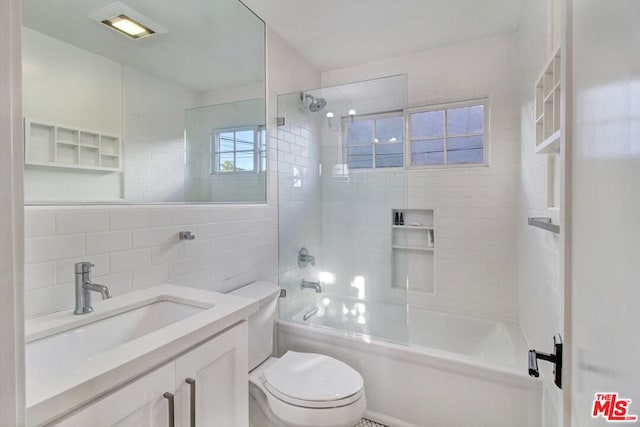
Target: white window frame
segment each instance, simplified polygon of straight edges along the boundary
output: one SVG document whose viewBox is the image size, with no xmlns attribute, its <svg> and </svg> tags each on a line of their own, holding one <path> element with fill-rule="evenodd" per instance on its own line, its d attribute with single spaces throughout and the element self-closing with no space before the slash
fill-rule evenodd
<svg viewBox="0 0 640 427">
<path fill-rule="evenodd" d="M 264 135 L 264 126 L 241 126 L 230 128 L 218 129 L 214 129 L 211 134 L 210 141 L 210 175 L 228 175 L 251 174 L 258 174 L 264 172 L 262 162 L 262 152 L 266 153 L 267 149 L 266 144 L 266 135 Z M 219 165 L 218 156 L 221 152 L 219 151 L 220 141 L 220 133 L 234 132 L 235 133 L 243 131 L 253 131 L 254 135 L 254 146 L 253 151 L 254 163 L 253 161 L 254 168 L 251 170 L 236 170 L 237 158 L 236 141 L 234 138 L 234 151 L 233 149 L 234 158 L 233 163 L 234 167 L 234 171 L 221 171 Z M 261 150 L 263 142 L 263 137 L 265 141 L 265 149 Z M 240 150 L 244 152 L 249 150 Z"/>
<path fill-rule="evenodd" d="M 356 168 L 349 168 L 349 172 L 353 172 L 375 170 L 393 170 L 404 169 L 406 166 L 407 134 L 406 110 L 395 110 L 386 112 L 358 115 L 353 117 L 349 116 L 345 116 L 341 117 L 342 125 L 342 134 L 343 146 L 341 151 L 344 159 L 344 164 L 348 166 L 348 135 L 347 124 L 351 122 L 360 121 L 375 120 L 396 117 L 403 117 L 403 140 L 395 143 L 378 143 L 372 141 L 372 167 Z M 382 145 L 387 144 L 396 144 L 401 142 L 403 146 L 403 165 L 399 166 L 383 167 L 376 167 L 376 147 L 378 144 Z M 356 144 L 362 146 L 367 146 L 370 144 Z M 375 124 L 373 137 L 375 138 Z"/>
<path fill-rule="evenodd" d="M 405 123 L 407 136 L 406 141 L 405 154 L 406 152 L 405 164 L 408 169 L 433 169 L 456 168 L 465 168 L 486 167 L 490 166 L 490 145 L 489 141 L 490 129 L 490 105 L 489 98 L 483 98 L 451 102 L 410 108 L 405 111 Z M 484 105 L 483 148 L 483 162 L 469 163 L 451 164 L 447 162 L 447 149 L 449 136 L 447 133 L 447 110 L 451 109 L 476 106 Z M 424 138 L 418 140 L 440 139 L 444 139 L 444 163 L 435 165 L 412 165 L 412 144 L 414 140 L 411 134 L 411 114 L 444 110 L 445 114 L 444 121 L 444 129 L 445 133 L 442 137 Z M 468 135 L 456 135 L 451 137 L 477 136 L 481 134 L 470 134 Z"/>
</svg>

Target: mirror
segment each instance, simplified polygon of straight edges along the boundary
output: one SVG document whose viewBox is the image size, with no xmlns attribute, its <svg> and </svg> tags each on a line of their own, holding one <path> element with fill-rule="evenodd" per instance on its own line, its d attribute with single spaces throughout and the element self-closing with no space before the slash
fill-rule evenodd
<svg viewBox="0 0 640 427">
<path fill-rule="evenodd" d="M 238 0 L 127 0 L 115 3 L 111 0 L 23 0 L 23 90 L 25 125 L 25 200 L 29 203 L 169 203 L 173 202 L 262 203 L 266 202 L 265 67 L 265 24 Z"/>
</svg>

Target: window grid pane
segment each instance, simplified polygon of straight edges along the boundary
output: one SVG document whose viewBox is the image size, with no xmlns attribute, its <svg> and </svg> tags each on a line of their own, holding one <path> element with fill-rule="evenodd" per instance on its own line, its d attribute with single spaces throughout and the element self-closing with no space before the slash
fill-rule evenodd
<svg viewBox="0 0 640 427">
<path fill-rule="evenodd" d="M 399 114 L 391 116 L 374 118 L 346 123 L 346 148 L 347 164 L 349 168 L 354 169 L 397 167 L 404 167 L 404 115 Z"/>
<path fill-rule="evenodd" d="M 259 137 L 266 131 L 249 128 L 216 132 L 216 145 L 212 147 L 213 161 L 212 173 L 257 172 L 256 166 L 260 166 L 263 170 L 266 165 L 266 148 L 257 147 L 258 142 L 264 143 L 264 138 Z M 265 157 L 265 160 L 261 161 L 256 164 L 256 150 L 259 150 L 258 154 Z M 262 132 L 259 136 L 257 132 Z"/>
<path fill-rule="evenodd" d="M 477 164 L 485 162 L 484 156 L 485 104 L 468 106 L 414 113 L 410 114 L 410 125 L 411 166 L 430 165 Z M 431 137 L 439 132 L 440 126 L 438 118 L 442 118 L 442 139 Z M 442 149 L 436 148 L 442 143 Z"/>
</svg>

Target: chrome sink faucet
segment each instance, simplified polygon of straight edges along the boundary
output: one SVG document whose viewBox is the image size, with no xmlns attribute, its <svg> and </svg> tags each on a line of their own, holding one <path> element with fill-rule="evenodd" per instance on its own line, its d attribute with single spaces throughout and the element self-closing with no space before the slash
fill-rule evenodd
<svg viewBox="0 0 640 427">
<path fill-rule="evenodd" d="M 301 289 L 309 288 L 310 289 L 314 289 L 316 293 L 318 293 L 322 292 L 322 288 L 321 283 L 320 281 L 308 281 L 304 279 L 302 279 L 301 285 Z"/>
<path fill-rule="evenodd" d="M 91 293 L 92 291 L 100 293 L 103 300 L 111 298 L 111 293 L 108 287 L 104 285 L 93 283 L 91 280 L 91 269 L 95 265 L 89 262 L 80 262 L 75 264 L 75 307 L 74 314 L 79 315 L 89 313 L 93 311 L 91 299 Z"/>
</svg>

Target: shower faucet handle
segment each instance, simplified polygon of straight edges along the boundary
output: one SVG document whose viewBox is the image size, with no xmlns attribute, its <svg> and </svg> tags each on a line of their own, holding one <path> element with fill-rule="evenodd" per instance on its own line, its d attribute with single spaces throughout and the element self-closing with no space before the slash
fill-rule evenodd
<svg viewBox="0 0 640 427">
<path fill-rule="evenodd" d="M 309 264 L 310 264 L 315 267 L 315 257 L 309 253 L 308 249 L 306 247 L 302 247 L 299 252 L 297 262 L 298 260 L 298 265 L 300 268 L 304 268 Z"/>
</svg>

